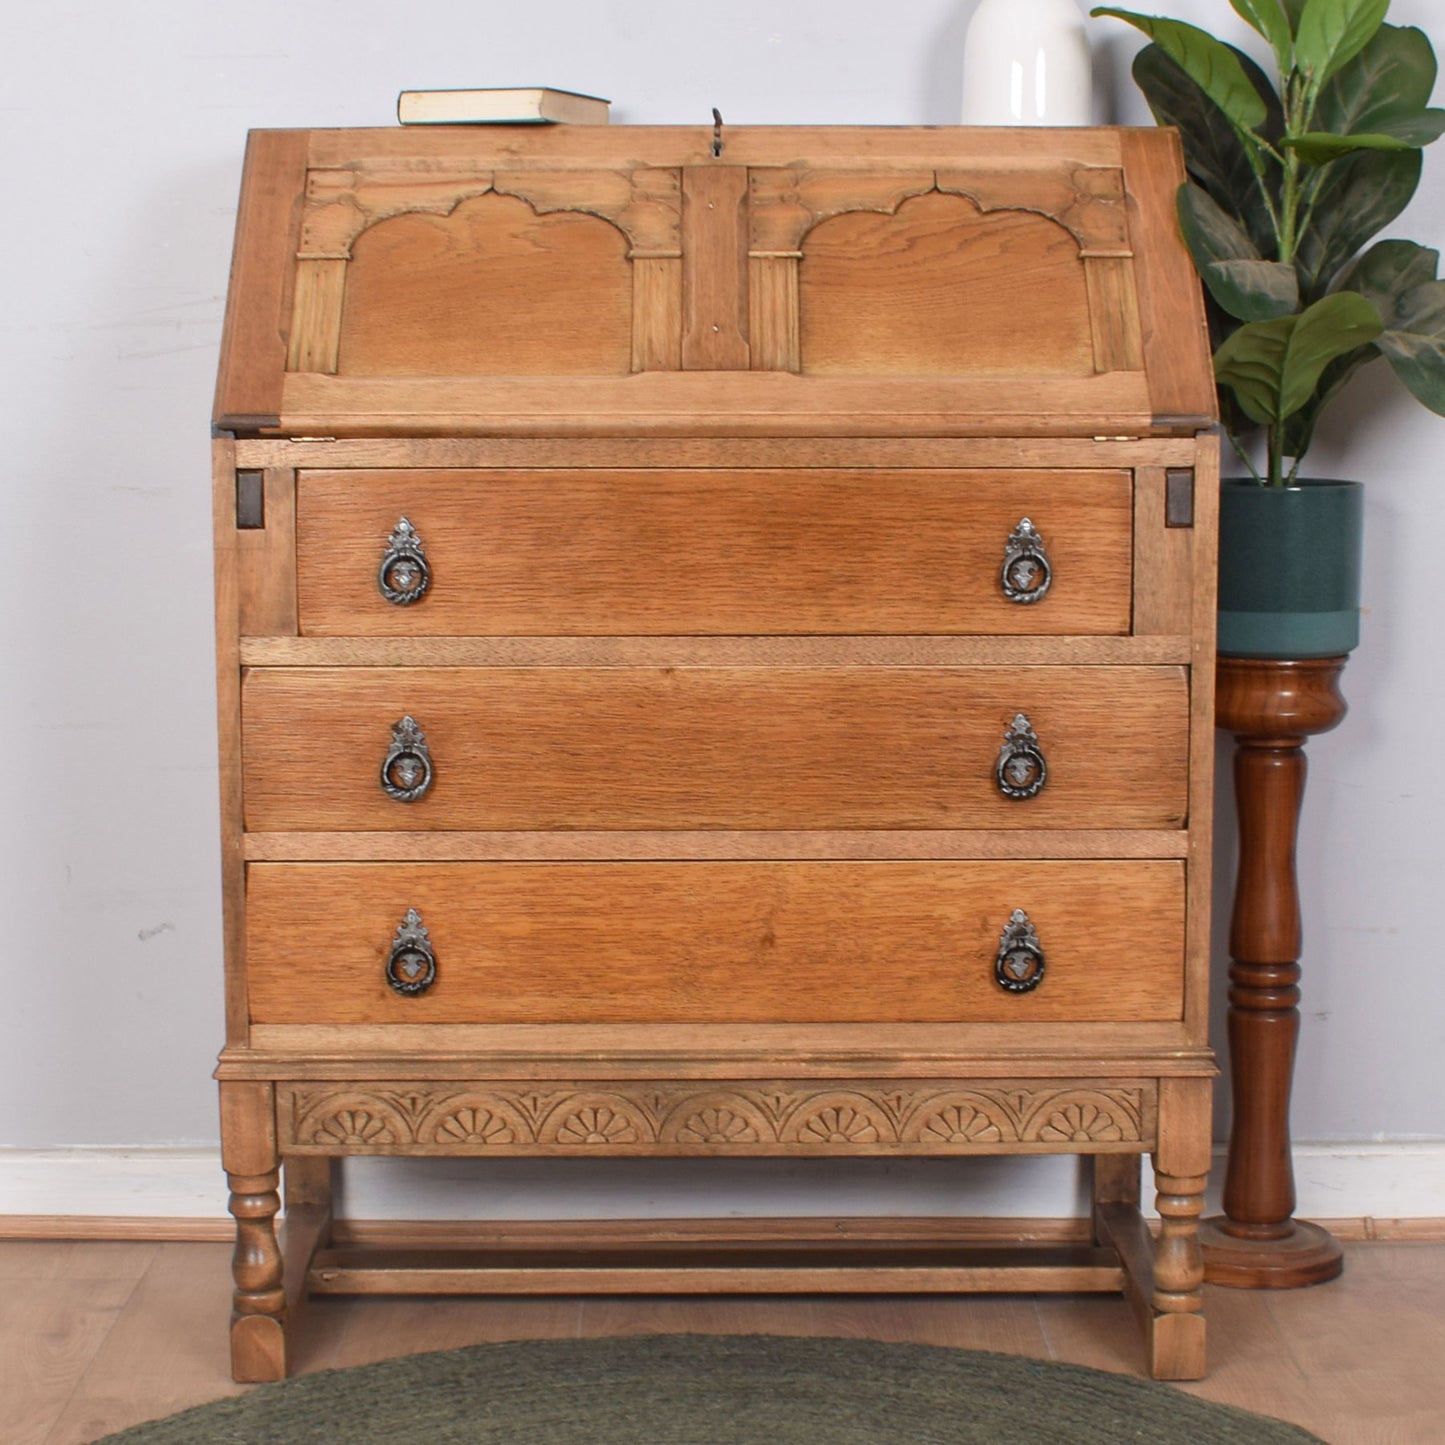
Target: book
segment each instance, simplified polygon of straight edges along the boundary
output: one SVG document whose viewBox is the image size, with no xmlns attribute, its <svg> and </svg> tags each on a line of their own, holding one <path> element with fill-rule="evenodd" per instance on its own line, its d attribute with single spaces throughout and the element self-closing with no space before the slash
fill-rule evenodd
<svg viewBox="0 0 1445 1445">
<path fill-rule="evenodd" d="M 401 124 L 450 124 L 505 123 L 538 124 L 555 123 L 608 124 L 610 101 L 599 97 L 544 87 L 440 90 L 410 90 L 399 93 L 396 113 Z"/>
</svg>

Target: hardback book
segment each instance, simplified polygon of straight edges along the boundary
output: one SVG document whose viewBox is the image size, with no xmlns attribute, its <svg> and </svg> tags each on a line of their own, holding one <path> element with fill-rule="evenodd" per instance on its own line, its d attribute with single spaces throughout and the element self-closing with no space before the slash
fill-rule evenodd
<svg viewBox="0 0 1445 1445">
<path fill-rule="evenodd" d="M 398 97 L 397 114 L 401 124 L 552 123 L 608 124 L 610 101 L 599 97 L 545 87 L 402 91 Z"/>
</svg>

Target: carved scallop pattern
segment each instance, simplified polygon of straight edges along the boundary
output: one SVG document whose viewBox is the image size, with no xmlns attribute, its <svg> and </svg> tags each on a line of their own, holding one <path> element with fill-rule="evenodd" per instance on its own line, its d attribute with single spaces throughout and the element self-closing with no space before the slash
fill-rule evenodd
<svg viewBox="0 0 1445 1445">
<path fill-rule="evenodd" d="M 776 1129 L 763 1111 L 744 1095 L 729 1090 L 690 1096 L 673 1106 L 662 1122 L 659 1136 L 662 1140 L 688 1146 L 712 1146 L 725 1148 L 731 1145 L 755 1144 L 776 1139 Z"/>
<path fill-rule="evenodd" d="M 577 1096 L 562 1103 L 544 1119 L 538 1134 L 539 1142 L 592 1149 L 649 1142 L 656 1138 L 656 1132 L 633 1102 L 617 1094 Z"/>
<path fill-rule="evenodd" d="M 1126 1100 L 1084 1095 L 1074 1095 L 1037 1111 L 1032 1136 L 1043 1143 L 1089 1143 L 1120 1142 L 1138 1137 L 1138 1117 L 1129 1118 Z"/>
<path fill-rule="evenodd" d="M 906 1140 L 939 1145 L 960 1145 L 997 1144 L 1016 1137 L 996 1101 L 989 1101 L 979 1094 L 952 1098 L 942 1103 L 935 1102 L 917 1112 L 903 1135 Z"/>
<path fill-rule="evenodd" d="M 447 1085 L 418 1083 L 371 1090 L 320 1084 L 281 1086 L 281 1146 L 335 1153 L 608 1152 L 870 1153 L 893 1148 L 912 1153 L 985 1153 L 1023 1143 L 1065 1149 L 1153 1144 L 1153 1088 L 1048 1081 L 942 1088 L 937 1083 L 874 1083 L 851 1089 L 820 1089 L 791 1082 L 752 1082 L 701 1089 L 694 1083 L 617 1084 L 603 1089 L 564 1084 L 546 1092 L 502 1084 Z"/>
<path fill-rule="evenodd" d="M 533 1132 L 519 1113 L 492 1096 L 469 1094 L 448 1099 L 433 1107 L 418 1125 L 416 1136 L 418 1143 L 483 1148 L 532 1142 Z"/>
<path fill-rule="evenodd" d="M 881 1099 L 854 1092 L 843 1092 L 804 1097 L 784 1121 L 779 1137 L 783 1141 L 810 1147 L 838 1148 L 896 1142 L 897 1132 Z"/>
</svg>

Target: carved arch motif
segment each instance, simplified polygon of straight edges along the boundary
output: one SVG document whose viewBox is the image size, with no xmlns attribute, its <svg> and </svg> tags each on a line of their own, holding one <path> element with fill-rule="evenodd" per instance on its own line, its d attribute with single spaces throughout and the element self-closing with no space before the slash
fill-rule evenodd
<svg viewBox="0 0 1445 1445">
<path fill-rule="evenodd" d="M 924 170 L 883 175 L 802 168 L 760 168 L 750 172 L 749 287 L 750 336 L 754 369 L 804 370 L 799 269 L 806 237 L 824 222 L 863 211 L 896 218 L 907 202 L 931 195 L 956 196 L 969 202 L 981 216 L 1030 215 L 1055 225 L 1070 238 L 1082 267 L 1087 299 L 1087 325 L 1093 372 L 1143 369 L 1142 342 L 1123 171 L 1116 167 L 1075 165 L 1065 162 L 1047 166 L 974 167 L 966 171 Z"/>
<path fill-rule="evenodd" d="M 568 212 L 592 217 L 613 226 L 623 237 L 632 275 L 631 370 L 665 369 L 676 364 L 677 341 L 653 321 L 656 314 L 675 315 L 680 308 L 681 280 L 681 175 L 679 169 L 663 167 L 630 170 L 480 171 L 402 166 L 395 168 L 316 168 L 309 171 L 299 240 L 288 361 L 288 370 L 336 373 L 347 275 L 357 238 L 381 223 L 407 215 L 452 216 L 463 203 L 492 194 L 522 201 L 539 217 Z"/>
</svg>

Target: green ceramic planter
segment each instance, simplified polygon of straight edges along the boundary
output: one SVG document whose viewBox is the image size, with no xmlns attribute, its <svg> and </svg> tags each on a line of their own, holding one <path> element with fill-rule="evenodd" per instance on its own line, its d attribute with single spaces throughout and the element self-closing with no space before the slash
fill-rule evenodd
<svg viewBox="0 0 1445 1445">
<path fill-rule="evenodd" d="M 1250 479 L 1226 479 L 1221 486 L 1218 651 L 1225 655 L 1253 658 L 1294 659 L 1332 657 L 1346 654 L 1358 644 L 1363 510 L 1363 484 L 1337 480 L 1306 480 L 1285 489 L 1261 487 Z"/>
</svg>

